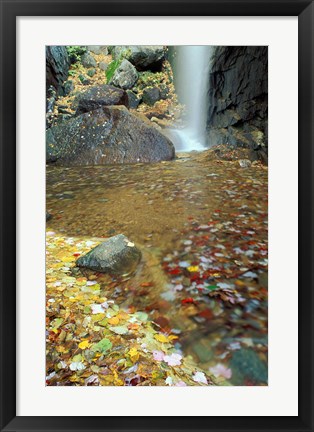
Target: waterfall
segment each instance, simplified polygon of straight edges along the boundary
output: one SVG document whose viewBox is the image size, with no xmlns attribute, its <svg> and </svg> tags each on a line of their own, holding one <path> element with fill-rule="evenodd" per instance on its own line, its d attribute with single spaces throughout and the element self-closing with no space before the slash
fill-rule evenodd
<svg viewBox="0 0 314 432">
<path fill-rule="evenodd" d="M 195 150 L 200 152 L 206 148 L 206 124 L 208 108 L 209 72 L 210 60 L 213 46 L 180 46 L 176 48 L 176 60 L 175 64 L 176 78 L 176 89 L 178 96 L 180 102 L 185 105 L 186 113 L 186 127 L 183 129 L 178 129 L 174 131 L 174 142 L 176 151 L 186 152 Z"/>
</svg>

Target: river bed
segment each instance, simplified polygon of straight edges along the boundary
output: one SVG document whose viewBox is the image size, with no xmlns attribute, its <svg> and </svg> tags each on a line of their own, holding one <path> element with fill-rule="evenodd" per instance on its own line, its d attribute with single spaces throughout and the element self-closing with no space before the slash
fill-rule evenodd
<svg viewBox="0 0 314 432">
<path fill-rule="evenodd" d="M 214 161 L 208 159 L 206 153 L 182 153 L 176 160 L 162 163 L 68 168 L 47 166 L 47 210 L 53 217 L 47 223 L 47 229 L 66 238 L 83 238 L 98 241 L 121 233 L 125 235 L 141 249 L 144 257 L 135 274 L 123 279 L 113 279 L 106 275 L 94 274 L 92 278 L 101 286 L 102 294 L 111 298 L 124 310 L 144 311 L 159 330 L 166 334 L 177 334 L 176 348 L 192 358 L 201 370 L 208 371 L 227 380 L 230 385 L 267 385 L 267 324 L 268 310 L 267 253 L 268 247 L 267 168 L 259 164 L 242 169 L 238 162 Z"/>
</svg>

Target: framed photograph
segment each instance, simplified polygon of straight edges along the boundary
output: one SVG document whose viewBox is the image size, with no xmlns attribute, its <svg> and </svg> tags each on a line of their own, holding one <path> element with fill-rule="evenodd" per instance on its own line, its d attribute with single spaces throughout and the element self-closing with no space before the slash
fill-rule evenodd
<svg viewBox="0 0 314 432">
<path fill-rule="evenodd" d="M 313 57 L 313 1 L 246 1 L 216 2 L 54 2 L 1 1 L 1 309 L 1 431 L 130 430 L 313 430 L 313 308 L 312 283 Z"/>
</svg>

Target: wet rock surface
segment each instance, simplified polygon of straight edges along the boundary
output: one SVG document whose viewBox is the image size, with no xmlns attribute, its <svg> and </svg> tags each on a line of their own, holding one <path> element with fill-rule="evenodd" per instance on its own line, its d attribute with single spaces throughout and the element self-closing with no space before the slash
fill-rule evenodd
<svg viewBox="0 0 314 432">
<path fill-rule="evenodd" d="M 129 112 L 125 107 L 113 106 L 98 109 L 78 116 L 51 128 L 46 131 L 46 146 L 47 162 L 53 162 L 58 165 L 68 166 L 116 164 L 146 162 L 154 162 L 164 160 L 172 160 L 175 156 L 175 151 L 172 142 L 156 129 Z"/>
<path fill-rule="evenodd" d="M 79 258 L 76 262 L 78 266 L 105 273 L 117 275 L 129 274 L 135 270 L 141 258 L 141 251 L 125 236 L 121 234 L 110 238 L 106 241 L 98 245 L 85 255 Z"/>
<path fill-rule="evenodd" d="M 212 60 L 212 66 L 210 74 L 209 95 L 209 107 L 207 124 L 208 128 L 208 140 L 211 145 L 228 144 L 232 146 L 245 147 L 251 149 L 251 160 L 258 159 L 267 160 L 268 108 L 268 52 L 267 47 L 216 47 Z"/>
</svg>

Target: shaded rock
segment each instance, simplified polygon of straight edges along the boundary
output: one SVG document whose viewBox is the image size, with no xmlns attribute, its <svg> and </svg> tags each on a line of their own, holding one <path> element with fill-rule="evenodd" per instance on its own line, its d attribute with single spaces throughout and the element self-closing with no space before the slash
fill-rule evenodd
<svg viewBox="0 0 314 432">
<path fill-rule="evenodd" d="M 58 109 L 58 113 L 70 115 L 70 116 L 73 114 L 66 109 L 66 108 L 59 106 Z"/>
<path fill-rule="evenodd" d="M 76 261 L 76 264 L 80 267 L 88 268 L 95 271 L 118 275 L 127 274 L 133 272 L 136 268 L 141 259 L 141 251 L 125 236 L 120 234 L 110 238 L 97 246 Z"/>
<path fill-rule="evenodd" d="M 86 68 L 93 68 L 97 67 L 97 63 L 96 61 L 91 54 L 87 53 L 86 53 L 82 55 L 81 60 L 82 65 Z"/>
<path fill-rule="evenodd" d="M 78 95 L 74 103 L 73 109 L 76 109 L 76 113 L 77 115 L 91 111 L 95 110 L 103 106 L 122 105 L 128 106 L 128 98 L 126 92 L 123 90 L 110 85 L 103 85 L 90 88 L 86 91 Z"/>
<path fill-rule="evenodd" d="M 54 109 L 55 104 L 57 97 L 57 93 L 54 87 L 52 86 L 51 85 L 47 91 L 47 97 L 46 112 L 48 113 L 52 113 Z"/>
<path fill-rule="evenodd" d="M 214 353 L 211 346 L 209 341 L 205 339 L 200 339 L 202 340 L 198 340 L 194 343 L 192 348 L 194 353 L 196 354 L 198 358 L 201 363 L 205 363 L 209 361 L 214 357 Z"/>
<path fill-rule="evenodd" d="M 46 46 L 46 89 L 48 90 L 50 86 L 54 87 L 58 95 L 64 96 L 63 82 L 67 79 L 69 70 L 70 62 L 67 51 L 65 46 Z"/>
<path fill-rule="evenodd" d="M 80 74 L 79 77 L 79 79 L 83 85 L 88 85 L 90 84 L 90 80 L 86 77 L 84 75 Z"/>
<path fill-rule="evenodd" d="M 232 146 L 250 148 L 256 152 L 256 157 L 260 159 L 267 158 L 268 135 L 268 48 L 263 46 L 231 47 L 215 47 L 211 63 L 210 81 L 209 88 L 209 107 L 207 125 L 209 131 L 208 136 L 209 145 L 228 144 Z"/>
<path fill-rule="evenodd" d="M 142 96 L 143 102 L 147 104 L 148 105 L 153 106 L 157 101 L 161 99 L 161 96 L 159 88 L 155 87 L 148 87 L 143 90 L 143 94 Z"/>
<path fill-rule="evenodd" d="M 123 89 L 129 89 L 133 87 L 136 82 L 138 78 L 138 74 L 135 68 L 128 60 L 124 59 L 114 73 L 114 74 L 109 84 L 113 84 Z"/>
<path fill-rule="evenodd" d="M 129 112 L 125 107 L 119 106 L 105 107 L 80 115 L 49 129 L 46 134 L 46 142 L 47 162 L 54 162 L 58 165 L 66 166 L 115 164 L 143 162 L 154 162 L 173 159 L 175 155 L 174 147 L 171 141 L 154 127 L 148 124 Z"/>
<path fill-rule="evenodd" d="M 74 84 L 72 80 L 67 80 L 64 84 L 64 94 L 67 95 L 71 93 L 74 89 L 75 88 Z"/>
<path fill-rule="evenodd" d="M 108 54 L 108 50 L 107 46 L 103 46 L 99 45 L 97 46 L 87 46 L 87 50 L 97 55 L 104 54 L 102 55 L 106 55 Z"/>
<path fill-rule="evenodd" d="M 234 385 L 245 385 L 245 379 L 249 380 L 253 383 L 257 384 L 262 383 L 267 383 L 268 379 L 268 372 L 267 365 L 261 360 L 256 352 L 251 349 L 243 348 L 242 349 L 235 351 L 230 362 L 230 366 L 232 370 L 232 378 L 231 380 Z"/>
<path fill-rule="evenodd" d="M 138 106 L 140 102 L 140 100 L 136 95 L 135 93 L 130 90 L 127 90 L 126 92 L 128 96 L 128 104 L 129 108 L 131 108 L 136 109 Z"/>
<path fill-rule="evenodd" d="M 126 58 L 135 66 L 137 70 L 160 70 L 165 53 L 163 46 L 143 46 L 116 46 L 112 52 L 114 59 L 118 59 L 122 54 Z"/>
<path fill-rule="evenodd" d="M 87 75 L 90 77 L 93 77 L 95 75 L 96 71 L 96 69 L 94 68 L 92 68 L 87 71 Z"/>
<path fill-rule="evenodd" d="M 108 67 L 108 63 L 101 61 L 103 62 L 100 62 L 98 66 L 101 70 L 106 71 Z"/>
</svg>

